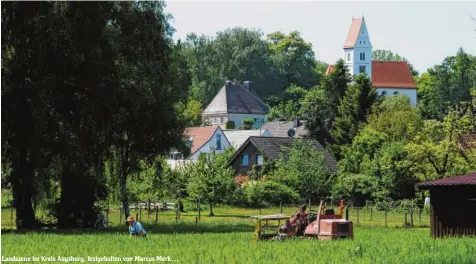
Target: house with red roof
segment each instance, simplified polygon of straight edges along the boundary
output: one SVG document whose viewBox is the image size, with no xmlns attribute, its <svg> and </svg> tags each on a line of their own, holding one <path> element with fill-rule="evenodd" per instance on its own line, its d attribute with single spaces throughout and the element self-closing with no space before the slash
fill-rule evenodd
<svg viewBox="0 0 476 264">
<path fill-rule="evenodd" d="M 176 151 L 172 151 L 169 158 L 167 162 L 173 169 L 185 164 L 189 161 L 193 161 L 198 160 L 200 153 L 211 153 L 209 152 L 221 153 L 225 152 L 225 150 L 231 146 L 224 132 L 220 126 L 213 126 L 191 127 L 185 129 L 184 134 L 185 140 L 187 140 L 187 144 L 190 148 L 190 153 L 187 157 L 183 155 L 183 153 Z"/>
<path fill-rule="evenodd" d="M 378 94 L 383 96 L 401 94 L 407 95 L 410 99 L 412 105 L 416 105 L 417 101 L 417 87 L 407 62 L 401 61 L 372 61 L 372 46 L 364 17 L 360 19 L 352 19 L 352 23 L 343 47 L 344 62 L 352 76 L 362 73 L 364 73 L 371 77 L 372 84 L 378 92 Z M 325 74 L 328 75 L 333 69 L 335 65 L 329 65 Z"/>
</svg>

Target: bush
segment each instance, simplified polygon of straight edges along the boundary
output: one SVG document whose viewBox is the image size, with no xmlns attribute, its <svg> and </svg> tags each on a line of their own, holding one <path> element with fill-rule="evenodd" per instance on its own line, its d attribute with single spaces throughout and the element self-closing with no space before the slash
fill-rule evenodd
<svg viewBox="0 0 476 264">
<path fill-rule="evenodd" d="M 244 186 L 243 193 L 246 201 L 249 206 L 261 206 L 276 205 L 281 202 L 286 203 L 293 203 L 298 200 L 299 196 L 297 193 L 290 188 L 282 184 L 276 182 L 272 181 L 251 181 L 247 182 Z"/>
<path fill-rule="evenodd" d="M 235 129 L 235 122 L 231 120 L 229 121 L 227 121 L 225 128 L 226 129 Z"/>
<path fill-rule="evenodd" d="M 252 129 L 255 122 L 253 119 L 249 118 L 245 118 L 244 120 L 243 118 L 243 126 L 244 130 L 250 130 Z"/>
</svg>

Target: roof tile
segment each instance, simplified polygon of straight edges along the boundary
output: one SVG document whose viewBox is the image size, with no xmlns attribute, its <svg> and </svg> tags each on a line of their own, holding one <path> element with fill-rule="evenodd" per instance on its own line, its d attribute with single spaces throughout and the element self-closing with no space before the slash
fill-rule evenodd
<svg viewBox="0 0 476 264">
<path fill-rule="evenodd" d="M 393 61 L 372 61 L 372 86 L 379 88 L 402 88 L 413 89 L 418 88 L 409 69 L 408 63 L 404 61 L 399 62 Z"/>
<path fill-rule="evenodd" d="M 447 186 L 464 185 L 475 185 L 476 187 L 476 172 L 474 172 L 469 174 L 440 179 L 438 180 L 428 181 L 416 184 L 420 187 L 443 186 Z"/>
<path fill-rule="evenodd" d="M 214 126 L 192 127 L 186 128 L 184 132 L 184 134 L 188 136 L 193 137 L 193 141 L 192 145 L 191 152 L 192 153 L 196 152 L 199 149 L 209 140 L 214 133 L 218 127 L 219 126 Z"/>
</svg>

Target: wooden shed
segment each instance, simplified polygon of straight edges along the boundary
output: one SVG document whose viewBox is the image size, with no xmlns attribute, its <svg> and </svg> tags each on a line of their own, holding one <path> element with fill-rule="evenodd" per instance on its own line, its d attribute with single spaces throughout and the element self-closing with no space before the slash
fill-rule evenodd
<svg viewBox="0 0 476 264">
<path fill-rule="evenodd" d="M 468 235 L 471 236 L 476 236 L 476 172 L 470 174 L 419 183 L 417 187 L 424 190 L 430 190 L 430 194 L 431 214 L 430 218 L 431 232 L 431 237 L 458 236 Z"/>
</svg>

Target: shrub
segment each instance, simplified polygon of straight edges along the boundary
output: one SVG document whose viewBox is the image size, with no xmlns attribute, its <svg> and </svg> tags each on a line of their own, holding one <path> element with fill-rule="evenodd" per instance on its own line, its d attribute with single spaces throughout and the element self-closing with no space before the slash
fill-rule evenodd
<svg viewBox="0 0 476 264">
<path fill-rule="evenodd" d="M 228 129 L 235 129 L 235 122 L 231 120 L 230 120 L 228 121 L 227 122 L 225 128 Z"/>
</svg>

